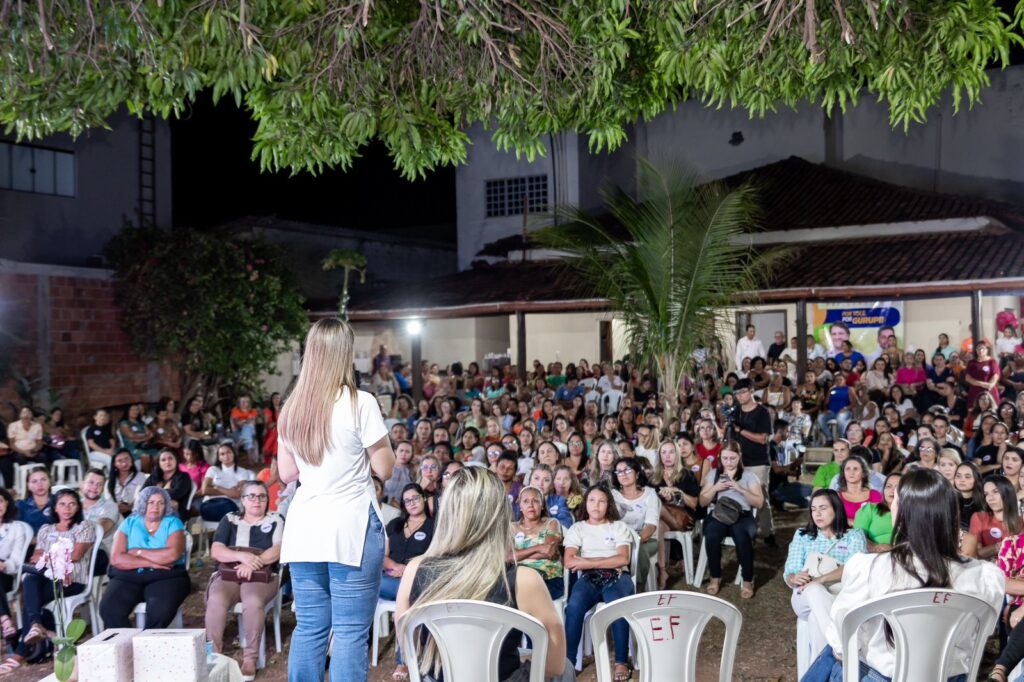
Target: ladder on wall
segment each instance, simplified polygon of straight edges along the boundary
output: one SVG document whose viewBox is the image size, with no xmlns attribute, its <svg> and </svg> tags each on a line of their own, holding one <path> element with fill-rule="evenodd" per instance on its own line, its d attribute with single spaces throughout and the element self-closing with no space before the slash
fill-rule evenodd
<svg viewBox="0 0 1024 682">
<path fill-rule="evenodd" d="M 146 113 L 138 121 L 139 180 L 138 205 L 139 220 L 141 225 L 156 225 L 156 124 L 154 116 L 150 113 Z"/>
</svg>

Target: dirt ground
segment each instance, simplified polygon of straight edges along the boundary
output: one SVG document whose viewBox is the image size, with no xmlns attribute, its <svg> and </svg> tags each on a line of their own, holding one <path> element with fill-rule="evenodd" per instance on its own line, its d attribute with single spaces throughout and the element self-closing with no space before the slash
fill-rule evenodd
<svg viewBox="0 0 1024 682">
<path fill-rule="evenodd" d="M 725 585 L 719 595 L 739 607 L 744 617 L 733 677 L 738 682 L 792 682 L 795 678 L 795 619 L 789 604 L 790 591 L 780 579 L 788 544 L 796 527 L 805 522 L 806 514 L 794 513 L 775 514 L 779 548 L 769 548 L 760 540 L 755 547 L 755 568 L 757 593 L 752 600 L 740 600 L 738 588 L 727 582 L 735 576 L 736 566 L 733 553 L 726 549 L 723 560 Z M 281 654 L 274 652 L 272 633 L 268 641 L 268 664 L 256 678 L 261 682 L 282 682 L 287 679 L 288 637 L 294 625 L 294 615 L 286 607 L 282 619 L 284 650 Z M 203 628 L 205 605 L 203 597 L 211 568 L 208 558 L 202 567 L 193 570 L 193 589 L 185 604 L 184 627 Z M 705 633 L 700 651 L 698 669 L 700 680 L 716 680 L 723 628 L 714 620 Z M 389 682 L 394 665 L 393 645 L 390 638 L 383 646 L 380 665 L 370 671 L 370 682 Z M 26 682 L 39 680 L 52 672 L 52 664 L 40 664 L 31 666 L 5 678 L 13 682 Z M 240 660 L 240 651 L 232 651 L 237 644 L 236 620 L 229 623 L 226 639 L 229 653 Z M 593 665 L 589 664 L 577 678 L 582 681 L 596 681 Z M 681 576 L 670 584 L 671 589 L 692 590 Z"/>
</svg>

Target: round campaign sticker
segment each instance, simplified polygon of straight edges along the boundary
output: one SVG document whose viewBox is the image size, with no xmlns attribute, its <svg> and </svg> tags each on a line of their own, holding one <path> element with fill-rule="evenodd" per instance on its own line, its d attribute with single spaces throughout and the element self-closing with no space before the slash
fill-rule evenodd
<svg viewBox="0 0 1024 682">
<path fill-rule="evenodd" d="M 989 530 L 991 536 L 995 539 L 999 539 L 1002 538 L 1003 534 L 1002 530 L 996 527 L 994 527 Z"/>
<path fill-rule="evenodd" d="M 422 541 L 426 539 L 426 533 L 422 531 L 418 531 L 414 533 L 413 538 L 418 541 Z"/>
<path fill-rule="evenodd" d="M 516 542 L 521 542 L 526 539 L 525 538 L 525 533 L 521 532 L 519 532 L 515 534 L 514 539 Z"/>
<path fill-rule="evenodd" d="M 645 505 L 642 503 L 635 503 L 634 507 L 636 511 L 641 513 L 645 510 Z"/>
<path fill-rule="evenodd" d="M 269 522 L 264 522 L 260 527 L 261 532 L 265 534 L 271 532 L 273 525 Z"/>
<path fill-rule="evenodd" d="M 606 536 L 605 539 L 605 544 L 609 545 L 610 546 L 615 544 L 615 538 L 612 536 Z"/>
<path fill-rule="evenodd" d="M 553 516 L 557 514 L 559 510 L 558 505 L 554 505 L 550 507 L 549 512 Z"/>
<path fill-rule="evenodd" d="M 46 507 L 43 511 L 43 515 L 49 518 L 52 514 L 52 509 L 48 507 Z"/>
</svg>

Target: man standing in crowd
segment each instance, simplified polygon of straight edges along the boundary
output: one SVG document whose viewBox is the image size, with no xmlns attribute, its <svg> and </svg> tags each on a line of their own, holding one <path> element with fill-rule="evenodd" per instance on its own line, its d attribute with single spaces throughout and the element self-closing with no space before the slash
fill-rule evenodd
<svg viewBox="0 0 1024 682">
<path fill-rule="evenodd" d="M 735 355 L 736 369 L 742 368 L 742 362 L 744 358 L 752 358 L 759 357 L 764 358 L 766 355 L 762 341 L 755 337 L 756 330 L 754 324 L 748 324 L 746 328 L 746 335 L 738 340 L 736 346 Z"/>
<path fill-rule="evenodd" d="M 752 379 L 744 378 L 736 383 L 733 393 L 739 405 L 732 418 L 732 436 L 740 445 L 744 470 L 753 473 L 765 487 L 769 484 L 770 470 L 769 442 L 773 432 L 771 415 L 767 409 L 754 400 Z M 770 505 L 765 505 L 759 513 L 758 520 L 759 530 L 769 545 L 775 546 L 774 529 Z M 753 329 L 751 325 L 748 329 L 748 339 Z"/>
<path fill-rule="evenodd" d="M 783 331 L 776 331 L 774 334 L 774 338 L 773 342 L 769 347 L 767 353 L 767 359 L 769 363 L 773 363 L 778 360 L 784 351 L 786 350 L 785 337 Z"/>
</svg>

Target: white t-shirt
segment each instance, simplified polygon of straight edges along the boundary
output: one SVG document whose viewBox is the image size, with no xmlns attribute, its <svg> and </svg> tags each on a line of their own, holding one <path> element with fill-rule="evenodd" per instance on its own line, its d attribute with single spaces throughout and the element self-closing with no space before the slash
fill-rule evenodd
<svg viewBox="0 0 1024 682">
<path fill-rule="evenodd" d="M 592 524 L 586 521 L 581 521 L 573 524 L 565 533 L 563 540 L 563 547 L 576 547 L 581 558 L 605 558 L 615 556 L 618 552 L 618 547 L 632 544 L 632 536 L 628 527 L 621 521 L 617 521 L 600 524 Z"/>
<path fill-rule="evenodd" d="M 996 342 L 997 350 L 998 354 L 1010 354 L 1014 353 L 1017 346 L 1021 344 L 1021 339 L 1013 337 L 1008 338 L 1002 335 Z"/>
<path fill-rule="evenodd" d="M 347 387 L 334 404 L 331 425 L 332 447 L 326 452 L 320 465 L 315 467 L 295 454 L 300 484 L 289 508 L 282 549 L 281 562 L 331 562 L 354 566 L 361 565 L 364 541 L 371 508 L 383 520 L 372 481 L 369 458 L 364 450 L 388 435 L 375 397 L 364 391 L 357 391 L 357 405 L 354 409 Z M 279 447 L 293 452 L 289 442 L 279 436 Z"/>
<path fill-rule="evenodd" d="M 122 517 L 121 516 L 116 502 L 110 499 L 101 497 L 90 508 L 83 511 L 84 518 L 89 521 L 100 523 L 104 518 L 112 522 L 111 528 L 105 532 L 101 542 L 101 548 L 106 552 L 109 557 L 114 535 Z"/>
<path fill-rule="evenodd" d="M 598 390 L 604 393 L 614 390 L 619 391 L 623 390 L 624 384 L 622 378 L 618 375 L 613 375 L 611 379 L 606 375 L 604 375 L 598 380 L 597 385 Z"/>
<path fill-rule="evenodd" d="M 621 521 L 638 533 L 648 524 L 653 525 L 656 530 L 652 538 L 658 538 L 657 529 L 659 525 L 661 505 L 661 501 L 653 488 L 646 486 L 643 495 L 634 500 L 628 500 L 619 490 L 613 490 L 612 493 L 620 515 Z"/>
<path fill-rule="evenodd" d="M 218 466 L 211 466 L 207 471 L 204 478 L 211 480 L 212 484 L 222 488 L 232 488 L 237 485 L 240 481 L 247 481 L 254 480 L 254 475 L 249 469 L 236 466 L 229 468 L 222 468 Z M 222 495 L 209 495 L 204 497 L 204 501 L 225 497 Z"/>
</svg>

